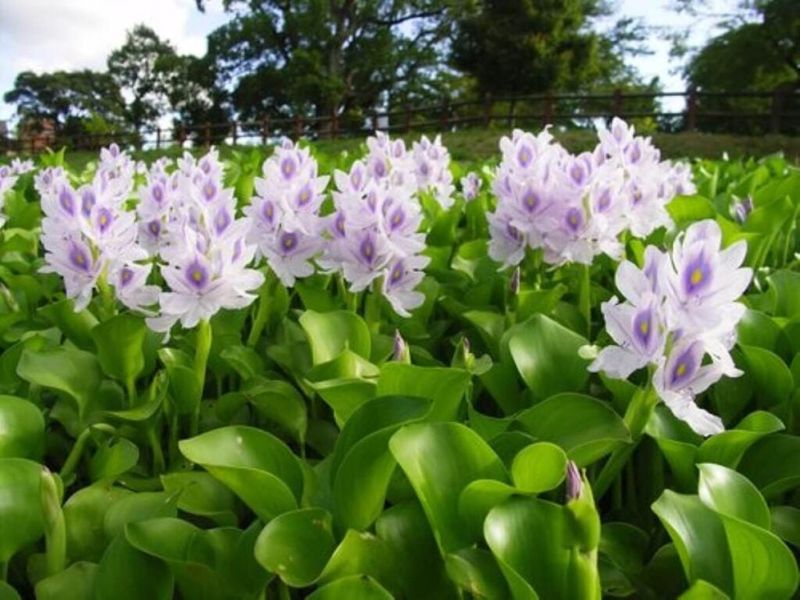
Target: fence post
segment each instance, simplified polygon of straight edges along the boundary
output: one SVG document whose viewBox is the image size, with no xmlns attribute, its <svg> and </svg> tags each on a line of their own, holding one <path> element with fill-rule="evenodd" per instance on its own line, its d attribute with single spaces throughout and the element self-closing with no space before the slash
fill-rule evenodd
<svg viewBox="0 0 800 600">
<path fill-rule="evenodd" d="M 507 118 L 507 124 L 510 129 L 514 126 L 514 116 L 516 105 L 516 98 L 511 98 L 509 106 L 509 110 Z"/>
<path fill-rule="evenodd" d="M 231 133 L 232 137 L 232 145 L 235 146 L 237 142 L 238 133 L 238 129 L 237 122 L 233 120 L 232 125 Z"/>
<path fill-rule="evenodd" d="M 211 143 L 211 124 L 207 121 L 204 126 L 204 141 L 206 148 L 210 147 Z"/>
<path fill-rule="evenodd" d="M 373 133 L 377 133 L 379 129 L 379 119 L 378 112 L 374 110 L 372 117 Z"/>
<path fill-rule="evenodd" d="M 156 149 L 160 151 L 161 141 L 161 129 L 159 126 L 156 130 Z"/>
<path fill-rule="evenodd" d="M 781 112 L 782 114 L 784 96 L 783 92 L 780 88 L 776 88 L 773 92 L 771 101 L 770 122 L 770 131 L 774 134 L 779 134 L 781 127 Z"/>
<path fill-rule="evenodd" d="M 299 140 L 301 136 L 302 130 L 302 118 L 299 114 L 295 116 L 293 126 L 294 124 L 294 137 L 295 141 Z"/>
<path fill-rule="evenodd" d="M 410 105 L 406 104 L 404 108 L 404 127 L 405 133 L 409 133 L 411 129 L 411 120 L 412 116 L 411 109 Z"/>
<path fill-rule="evenodd" d="M 336 106 L 332 107 L 331 120 L 331 138 L 335 140 L 338 136 L 339 125 L 338 118 L 338 110 Z"/>
<path fill-rule="evenodd" d="M 269 137 L 270 131 L 270 119 L 269 115 L 265 115 L 262 119 L 261 134 L 262 141 L 262 145 L 266 145 Z"/>
<path fill-rule="evenodd" d="M 449 122 L 449 104 L 446 99 L 442 104 L 441 111 L 441 127 L 443 132 L 446 132 L 448 130 Z"/>
<path fill-rule="evenodd" d="M 623 109 L 623 97 L 621 89 L 615 88 L 613 91 L 613 95 L 612 116 L 617 117 L 622 117 Z"/>
<path fill-rule="evenodd" d="M 483 113 L 483 117 L 484 127 L 489 128 L 491 124 L 492 118 L 493 103 L 491 93 L 486 93 L 484 97 Z"/>
<path fill-rule="evenodd" d="M 688 95 L 687 102 L 686 131 L 696 131 L 697 115 L 697 95 L 695 89 L 691 88 Z"/>
<path fill-rule="evenodd" d="M 544 127 L 552 124 L 554 116 L 554 99 L 552 94 L 549 90 L 544 97 L 544 103 L 542 117 L 542 126 Z"/>
</svg>

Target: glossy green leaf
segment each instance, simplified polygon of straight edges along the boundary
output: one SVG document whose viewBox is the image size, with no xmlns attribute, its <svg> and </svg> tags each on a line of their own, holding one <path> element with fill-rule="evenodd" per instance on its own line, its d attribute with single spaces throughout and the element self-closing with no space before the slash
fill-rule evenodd
<svg viewBox="0 0 800 600">
<path fill-rule="evenodd" d="M 267 570 L 277 574 L 284 582 L 293 587 L 306 587 L 318 579 L 329 560 L 336 546 L 332 530 L 332 517 L 326 510 L 319 508 L 309 508 L 288 512 L 278 516 L 267 524 L 259 536 L 255 546 L 255 555 L 258 562 Z"/>
<path fill-rule="evenodd" d="M 112 539 L 123 532 L 127 524 L 151 519 L 171 517 L 177 517 L 176 497 L 165 492 L 140 492 L 123 497 L 110 506 L 104 517 L 103 526 L 108 539 Z"/>
<path fill-rule="evenodd" d="M 697 462 L 711 462 L 734 468 L 738 465 L 741 458 L 750 446 L 767 435 L 783 430 L 785 425 L 774 415 L 764 411 L 755 411 L 746 417 L 734 428 L 713 436 L 704 441 L 698 449 L 697 454 Z"/>
<path fill-rule="evenodd" d="M 231 426 L 213 430 L 179 443 L 180 450 L 187 459 L 200 465 L 234 492 L 265 522 L 284 512 L 295 509 L 302 494 L 303 482 L 302 470 L 295 456 L 284 443 L 269 433 L 251 427 L 241 426 Z"/>
<path fill-rule="evenodd" d="M 101 482 L 80 489 L 67 499 L 63 507 L 67 538 L 67 555 L 71 561 L 82 561 L 99 562 L 109 541 L 105 533 L 104 520 L 108 510 L 121 499 L 133 494 L 130 490 L 119 487 L 112 487 L 110 482 Z"/>
<path fill-rule="evenodd" d="M 45 423 L 40 409 L 31 402 L 18 397 L 0 395 L 0 458 L 27 458 L 35 461 L 40 460 L 44 452 L 45 440 Z"/>
<path fill-rule="evenodd" d="M 126 525 L 125 536 L 129 543 L 142 553 L 165 562 L 169 567 L 182 597 L 187 598 L 220 599 L 257 599 L 270 577 L 256 562 L 254 555 L 255 540 L 260 528 L 258 523 L 244 531 L 233 528 L 222 528 L 207 530 L 200 529 L 185 521 L 173 518 L 157 518 Z"/>
<path fill-rule="evenodd" d="M 522 449 L 514 458 L 511 468 L 511 474 L 515 486 L 522 491 L 532 493 L 541 493 L 555 488 L 564 480 L 566 472 L 567 457 L 564 451 L 557 445 L 547 442 L 539 442 Z"/>
<path fill-rule="evenodd" d="M 580 466 L 591 464 L 621 444 L 630 442 L 630 435 L 623 421 L 608 404 L 585 395 L 566 393 L 553 396 L 518 414 L 516 420 L 522 428 L 536 438 L 557 444 Z"/>
<path fill-rule="evenodd" d="M 73 600 L 92 600 L 93 596 L 94 583 L 98 567 L 95 563 L 83 562 L 76 562 L 60 573 L 39 581 L 35 586 L 36 600 L 62 600 L 66 598 Z"/>
<path fill-rule="evenodd" d="M 471 482 L 477 479 L 495 479 L 505 482 L 509 480 L 505 467 L 496 455 L 482 438 L 465 426 L 455 423 L 432 423 L 406 426 L 393 435 L 389 443 L 390 450 L 410 481 L 424 509 L 443 555 L 454 552 L 474 542 L 458 512 L 458 500 L 462 490 Z"/>
<path fill-rule="evenodd" d="M 224 348 L 220 353 L 220 357 L 245 381 L 264 374 L 265 368 L 263 357 L 257 351 L 252 348 L 239 345 L 235 345 Z"/>
<path fill-rule="evenodd" d="M 92 481 L 113 480 L 131 469 L 137 464 L 139 456 L 139 450 L 136 444 L 125 438 L 111 438 L 102 444 L 90 461 L 89 471 Z"/>
<path fill-rule="evenodd" d="M 41 504 L 41 465 L 26 459 L 18 458 L 1 458 L 0 463 L 0 524 L 2 524 L 2 535 L 0 535 L 0 563 L 5 563 L 21 549 L 39 539 L 44 531 L 44 519 Z"/>
<path fill-rule="evenodd" d="M 729 600 L 729 596 L 723 592 L 718 588 L 707 582 L 702 580 L 697 580 L 688 590 L 679 596 L 679 600 Z"/>
<path fill-rule="evenodd" d="M 347 311 L 337 311 L 326 313 L 320 313 L 308 310 L 298 319 L 308 338 L 312 353 L 313 364 L 317 365 L 334 359 L 346 348 L 366 359 L 370 358 L 371 341 L 370 334 L 366 324 L 357 314 Z"/>
<path fill-rule="evenodd" d="M 705 219 L 712 219 L 716 217 L 716 211 L 714 207 L 708 199 L 700 195 L 692 195 L 688 196 L 679 196 L 675 198 L 666 205 L 667 210 L 672 218 L 678 226 Z"/>
<path fill-rule="evenodd" d="M 773 303 L 773 314 L 777 316 L 784 316 L 790 318 L 800 317 L 800 276 L 797 272 L 785 270 L 780 270 L 771 274 L 768 278 L 770 284 L 769 293 Z"/>
<path fill-rule="evenodd" d="M 179 509 L 187 513 L 210 518 L 220 525 L 237 525 L 237 503 L 236 496 L 224 485 L 207 473 L 198 471 L 168 473 L 160 476 L 165 491 L 171 494 L 177 494 L 177 505 Z"/>
<path fill-rule="evenodd" d="M 341 578 L 319 588 L 308 596 L 308 600 L 339 600 L 345 598 L 349 600 L 390 600 L 394 597 L 374 579 L 365 575 L 356 575 Z"/>
<path fill-rule="evenodd" d="M 508 340 L 509 351 L 520 374 L 529 388 L 537 398 L 543 399 L 562 392 L 579 392 L 585 387 L 589 374 L 587 370 L 588 361 L 578 356 L 578 349 L 588 343 L 586 339 L 542 314 L 536 314 L 516 329 Z"/>
<path fill-rule="evenodd" d="M 4 581 L 0 581 L 0 600 L 21 600 L 21 596 L 19 594 L 11 585 Z"/>
<path fill-rule="evenodd" d="M 277 380 L 271 380 L 258 377 L 248 381 L 243 387 L 241 391 L 256 410 L 258 414 L 266 419 L 279 425 L 292 435 L 300 444 L 304 443 L 308 424 L 306 403 L 295 387 L 285 381 Z"/>
<path fill-rule="evenodd" d="M 27 349 L 23 352 L 16 370 L 20 377 L 30 383 L 53 389 L 66 394 L 76 401 L 80 419 L 84 422 L 93 407 L 93 401 L 101 379 L 100 366 L 94 354 L 66 347 L 60 347 L 48 350 L 34 351 Z"/>
<path fill-rule="evenodd" d="M 145 365 L 144 351 L 147 329 L 143 318 L 129 313 L 121 313 L 95 326 L 91 333 L 97 349 L 97 357 L 103 370 L 107 375 L 123 382 L 134 381 L 144 369 Z"/>
<path fill-rule="evenodd" d="M 174 581 L 169 569 L 162 561 L 140 551 L 130 544 L 124 535 L 118 535 L 109 545 L 104 554 L 95 573 L 94 598 L 99 599 L 112 598 L 123 600 L 147 598 L 153 600 L 169 600 L 173 598 Z"/>
<path fill-rule="evenodd" d="M 494 556 L 489 552 L 480 548 L 465 548 L 455 553 L 449 554 L 445 557 L 447 572 L 451 579 L 463 590 L 479 598 L 507 598 L 509 594 L 508 586 Z"/>
<path fill-rule="evenodd" d="M 739 323 L 737 327 L 737 338 L 739 343 L 749 346 L 756 346 L 767 350 L 774 351 L 778 339 L 782 328 L 776 323 L 774 319 L 762 312 L 748 309 Z"/>
<path fill-rule="evenodd" d="M 762 348 L 740 345 L 741 351 L 746 363 L 743 367 L 749 377 L 753 382 L 757 395 L 761 400 L 762 406 L 769 407 L 787 400 L 794 387 L 793 377 L 787 365 L 775 354 Z"/>
<path fill-rule="evenodd" d="M 757 486 L 765 497 L 769 498 L 796 487 L 800 485 L 800 463 L 797 459 L 800 454 L 800 437 L 782 434 L 773 434 L 758 441 L 746 452 L 740 463 L 738 470 Z"/>
<path fill-rule="evenodd" d="M 372 577 L 395 596 L 401 588 L 398 574 L 395 566 L 397 558 L 387 543 L 370 533 L 350 530 L 345 535 L 343 539 L 333 552 L 319 579 L 319 584 L 325 584 L 352 575 L 366 575 Z"/>
<path fill-rule="evenodd" d="M 697 465 L 700 472 L 698 491 L 699 498 L 704 504 L 718 513 L 746 521 L 765 529 L 770 529 L 770 514 L 766 503 L 754 485 L 741 475 L 733 470 L 720 465 L 706 463 Z"/>
<path fill-rule="evenodd" d="M 58 302 L 52 303 L 40 308 L 39 313 L 63 332 L 66 337 L 78 347 L 85 350 L 94 350 L 94 343 L 91 332 L 98 323 L 97 318 L 87 310 L 76 312 L 73 301 L 69 299 L 65 299 Z"/>
<path fill-rule="evenodd" d="M 454 368 L 424 367 L 396 362 L 390 362 L 382 365 L 377 390 L 377 396 L 392 395 L 414 396 L 430 399 L 433 403 L 429 417 L 432 420 L 450 420 L 456 418 L 461 408 L 464 395 L 470 383 L 471 376 L 467 371 Z"/>
</svg>

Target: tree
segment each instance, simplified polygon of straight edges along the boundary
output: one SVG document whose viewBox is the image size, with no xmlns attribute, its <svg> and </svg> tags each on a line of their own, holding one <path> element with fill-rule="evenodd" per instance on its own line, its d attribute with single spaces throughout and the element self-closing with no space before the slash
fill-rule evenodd
<svg viewBox="0 0 800 600">
<path fill-rule="evenodd" d="M 121 123 L 124 107 L 124 102 L 116 82 L 107 73 L 99 73 L 88 70 L 70 72 L 64 71 L 39 74 L 28 71 L 20 73 L 15 80 L 14 88 L 4 95 L 4 99 L 7 103 L 16 105 L 18 114 L 22 121 L 33 124 L 50 120 L 58 133 L 85 133 L 87 123 L 93 122 L 96 126 L 98 119 L 112 125 Z"/>
<path fill-rule="evenodd" d="M 174 80 L 176 68 L 178 64 L 176 52 L 172 45 L 160 39 L 156 33 L 148 27 L 140 24 L 127 34 L 127 38 L 124 45 L 111 53 L 107 62 L 109 73 L 120 88 L 128 101 L 126 109 L 126 118 L 138 133 L 143 126 L 152 124 L 167 111 L 170 83 Z"/>
<path fill-rule="evenodd" d="M 206 133 L 200 131 L 200 127 L 206 123 L 217 124 L 227 123 L 230 119 L 229 93 L 215 84 L 218 76 L 215 63 L 207 56 L 200 58 L 191 55 L 183 56 L 176 55 L 171 69 L 172 77 L 169 83 L 168 97 L 170 106 L 175 116 L 173 122 L 175 130 L 188 129 L 189 136 L 202 139 Z M 218 143 L 226 137 L 228 132 L 219 129 L 211 132 L 211 142 Z"/>
<path fill-rule="evenodd" d="M 457 1 L 415 0 L 225 0 L 225 7 L 234 13 L 234 18 L 209 36 L 209 54 L 218 67 L 222 86 L 232 90 L 233 105 L 243 118 L 260 118 L 263 114 L 329 116 L 335 111 L 341 114 L 365 111 L 387 100 L 387 94 L 411 96 L 425 88 L 423 82 L 435 80 L 435 68 L 443 63 L 443 44 L 450 30 L 451 16 Z"/>
<path fill-rule="evenodd" d="M 604 12 L 605 6 L 595 0 L 485 0 L 479 10 L 458 20 L 452 50 L 452 66 L 474 77 L 479 92 L 497 95 L 508 95 L 580 89 L 595 80 L 604 71 L 601 56 L 601 37 L 587 28 L 590 18 Z"/>
</svg>

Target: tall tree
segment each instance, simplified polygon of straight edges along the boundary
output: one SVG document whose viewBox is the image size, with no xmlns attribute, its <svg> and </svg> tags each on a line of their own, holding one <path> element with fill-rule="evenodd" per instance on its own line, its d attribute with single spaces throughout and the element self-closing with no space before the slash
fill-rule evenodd
<svg viewBox="0 0 800 600">
<path fill-rule="evenodd" d="M 244 118 L 255 118 L 266 113 L 285 114 L 300 111 L 313 115 L 329 115 L 334 111 L 344 112 L 364 110 L 376 106 L 389 91 L 421 89 L 420 82 L 435 77 L 432 67 L 442 63 L 443 45 L 450 30 L 450 15 L 460 0 L 294 0 L 224 0 L 225 7 L 234 14 L 233 19 L 209 36 L 209 54 L 217 64 L 223 85 L 231 89 L 234 107 Z"/>
<path fill-rule="evenodd" d="M 503 95 L 579 89 L 602 74 L 605 67 L 602 60 L 601 36 L 589 29 L 590 18 L 605 12 L 606 6 L 598 0 L 484 0 L 478 10 L 458 20 L 456 33 L 452 48 L 453 66 L 475 78 L 479 92 Z"/>
<path fill-rule="evenodd" d="M 37 122 L 49 119 L 59 132 L 79 133 L 83 131 L 84 125 L 93 119 L 101 119 L 111 124 L 120 124 L 124 109 L 124 102 L 116 82 L 106 73 L 99 73 L 88 70 L 72 71 L 60 71 L 38 74 L 28 71 L 20 73 L 16 78 L 13 89 L 4 94 L 4 99 L 7 103 L 16 105 L 18 115 L 23 122 Z"/>
<path fill-rule="evenodd" d="M 174 71 L 178 63 L 175 49 L 169 42 L 162 40 L 151 28 L 140 24 L 128 33 L 125 44 L 112 52 L 107 61 L 109 73 L 117 83 L 128 101 L 126 115 L 128 122 L 139 132 L 142 127 L 153 123 L 167 111 L 170 85 L 174 77 Z"/>
</svg>

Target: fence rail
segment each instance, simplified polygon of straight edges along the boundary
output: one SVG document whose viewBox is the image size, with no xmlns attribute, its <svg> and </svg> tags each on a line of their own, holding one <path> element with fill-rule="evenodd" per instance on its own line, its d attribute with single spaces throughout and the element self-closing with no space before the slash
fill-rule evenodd
<svg viewBox="0 0 800 600">
<path fill-rule="evenodd" d="M 114 142 L 158 149 L 179 145 L 209 146 L 213 143 L 267 142 L 277 137 L 328 139 L 367 135 L 379 130 L 397 133 L 425 130 L 453 131 L 471 127 L 507 127 L 555 124 L 576 124 L 618 116 L 622 118 L 651 118 L 659 125 L 674 131 L 698 130 L 732 132 L 800 134 L 800 90 L 777 90 L 770 92 L 629 92 L 615 91 L 599 94 L 543 94 L 496 97 L 487 96 L 477 100 L 444 102 L 425 106 L 404 106 L 373 112 L 354 119 L 334 112 L 326 116 L 265 116 L 258 120 L 205 123 L 201 125 L 147 128 L 138 131 L 112 131 L 107 133 L 71 135 L 52 131 L 35 133 L 12 139 L 0 139 L 0 150 L 22 153 L 36 153 L 48 147 L 96 148 Z M 653 105 L 661 99 L 684 98 L 684 110 L 669 110 Z"/>
</svg>

